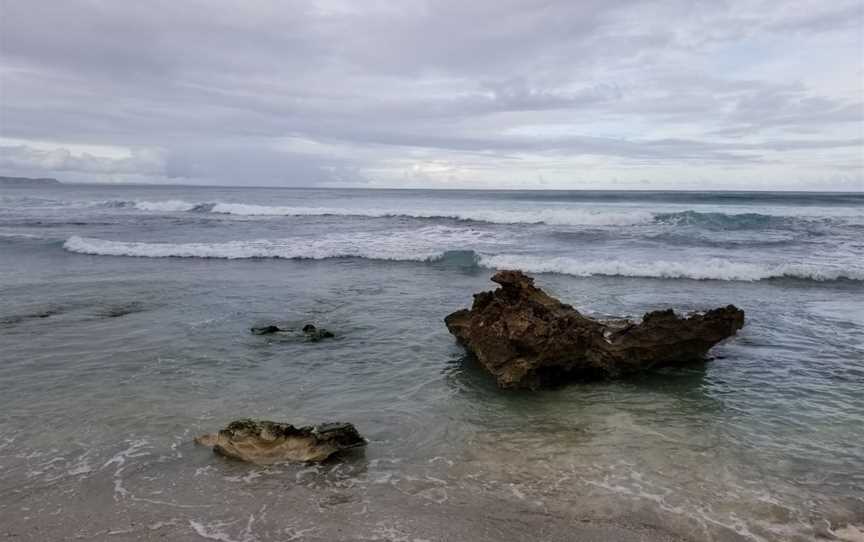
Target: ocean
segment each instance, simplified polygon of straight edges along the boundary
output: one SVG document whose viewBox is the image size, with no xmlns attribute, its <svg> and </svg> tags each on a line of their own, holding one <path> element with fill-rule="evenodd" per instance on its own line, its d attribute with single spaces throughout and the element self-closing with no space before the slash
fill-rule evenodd
<svg viewBox="0 0 864 542">
<path fill-rule="evenodd" d="M 864 195 L 842 193 L 379 190 L 65 185 L 0 189 L 0 535 L 17 540 L 391 540 L 695 540 L 740 541 L 849 539 L 864 521 Z M 457 345 L 442 323 L 448 313 L 470 305 L 473 293 L 491 289 L 494 270 L 508 267 L 531 273 L 539 286 L 591 317 L 633 317 L 664 307 L 691 312 L 733 303 L 746 311 L 747 324 L 738 335 L 712 349 L 710 361 L 607 382 L 579 383 L 547 391 L 502 391 Z M 370 440 L 365 451 L 319 465 L 254 466 L 222 459 L 191 440 L 243 416 L 295 423 L 350 421 Z M 309 322 L 336 332 L 334 340 L 319 342 L 251 335 L 249 327 L 273 323 L 297 327 Z"/>
</svg>

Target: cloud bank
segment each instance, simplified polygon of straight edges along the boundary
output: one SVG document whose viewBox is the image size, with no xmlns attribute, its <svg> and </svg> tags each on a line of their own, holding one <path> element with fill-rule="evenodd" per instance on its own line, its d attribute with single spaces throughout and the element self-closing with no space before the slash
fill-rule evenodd
<svg viewBox="0 0 864 542">
<path fill-rule="evenodd" d="M 513 0 L 369 2 L 257 0 L 240 4 L 222 1 L 146 2 L 2 0 L 0 10 L 0 174 L 39 174 L 79 181 L 214 183 L 243 185 L 544 188 L 864 189 L 864 5 L 857 1 L 815 2 L 585 0 Z"/>
</svg>

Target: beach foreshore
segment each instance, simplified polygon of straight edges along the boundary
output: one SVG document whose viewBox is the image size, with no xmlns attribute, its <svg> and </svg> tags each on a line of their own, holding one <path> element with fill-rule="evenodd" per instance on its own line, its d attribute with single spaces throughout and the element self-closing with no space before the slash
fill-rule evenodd
<svg viewBox="0 0 864 542">
<path fill-rule="evenodd" d="M 494 542 L 509 541 L 578 542 L 683 542 L 705 540 L 700 536 L 688 537 L 669 532 L 661 527 L 644 523 L 649 518 L 641 517 L 607 519 L 580 517 L 578 512 L 549 511 L 535 504 L 516 504 L 505 499 L 474 504 L 466 502 L 447 503 L 419 502 L 409 497 L 396 502 L 391 498 L 361 504 L 347 494 L 331 494 L 306 502 L 305 510 L 292 510 L 264 504 L 246 514 L 245 510 L 227 517 L 209 517 L 206 508 L 188 508 L 150 503 L 146 512 L 124 517 L 98 510 L 74 507 L 54 515 L 27 516 L 31 509 L 16 516 L 4 517 L 0 537 L 11 540 L 32 541 L 63 540 L 94 540 L 131 541 L 158 540 L 186 541 L 217 540 L 225 542 L 262 542 L 291 540 L 307 542 L 349 542 L 372 541 L 438 542 L 449 541 Z M 712 539 L 734 541 L 745 540 L 737 535 Z M 75 528 L 70 530 L 71 520 L 64 515 L 75 513 Z"/>
</svg>

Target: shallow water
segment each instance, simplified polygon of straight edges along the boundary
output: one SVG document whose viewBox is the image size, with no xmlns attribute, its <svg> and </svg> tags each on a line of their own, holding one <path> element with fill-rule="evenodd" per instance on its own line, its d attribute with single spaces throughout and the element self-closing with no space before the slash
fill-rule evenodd
<svg viewBox="0 0 864 542">
<path fill-rule="evenodd" d="M 864 316 L 862 303 L 864 200 L 861 196 L 406 192 L 69 186 L 49 189 L 0 189 L 0 533 L 26 540 L 100 539 L 121 540 L 434 540 L 579 539 L 806 540 L 864 522 Z M 540 285 L 591 316 L 634 316 L 666 306 L 692 311 L 735 302 L 747 312 L 747 325 L 738 336 L 713 349 L 714 361 L 619 381 L 576 385 L 544 392 L 500 392 L 451 339 L 441 319 L 471 302 L 471 294 L 495 286 L 487 280 L 497 265 L 533 270 Z M 321 466 L 256 467 L 224 460 L 193 444 L 191 438 L 244 416 L 308 423 L 350 420 L 371 440 L 367 450 Z M 314 343 L 250 335 L 249 326 L 275 322 L 296 327 L 310 321 L 336 331 L 336 340 Z"/>
</svg>

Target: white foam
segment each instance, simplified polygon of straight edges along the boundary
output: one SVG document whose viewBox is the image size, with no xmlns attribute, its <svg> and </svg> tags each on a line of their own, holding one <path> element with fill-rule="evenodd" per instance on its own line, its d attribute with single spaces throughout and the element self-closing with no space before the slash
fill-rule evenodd
<svg viewBox="0 0 864 542">
<path fill-rule="evenodd" d="M 632 277 L 740 281 L 752 281 L 786 277 L 822 281 L 839 279 L 864 280 L 864 269 L 848 269 L 815 265 L 788 263 L 775 264 L 738 262 L 715 258 L 702 260 L 672 261 L 663 260 L 640 262 L 613 260 L 588 261 L 566 257 L 550 257 L 526 255 L 502 255 L 480 256 L 480 265 L 495 269 L 518 269 L 535 273 L 557 273 L 583 277 L 599 275 Z"/>
<path fill-rule="evenodd" d="M 842 279 L 864 280 L 864 268 L 794 263 L 756 263 L 713 258 L 705 259 L 638 261 L 616 260 L 585 260 L 567 257 L 483 253 L 483 249 L 491 249 L 502 242 L 489 233 L 471 229 L 433 226 L 383 235 L 376 232 L 340 233 L 314 238 L 244 240 L 219 243 L 160 243 L 115 241 L 72 236 L 64 244 L 65 250 L 86 254 L 111 256 L 241 259 L 264 258 L 299 259 L 322 259 L 346 257 L 399 261 L 434 261 L 442 259 L 448 251 L 473 250 L 479 252 L 478 265 L 493 269 L 518 269 L 534 273 L 556 273 L 582 277 L 605 276 L 734 281 L 756 281 L 782 277 L 821 281 Z"/>
<path fill-rule="evenodd" d="M 401 208 L 361 208 L 269 206 L 248 204 L 218 203 L 212 206 L 213 213 L 247 216 L 346 216 L 432 218 L 474 221 L 502 224 L 590 225 L 598 226 L 629 225 L 652 222 L 654 218 L 653 213 L 645 210 L 568 208 L 501 209 L 444 210 L 440 209 L 421 209 L 405 210 Z"/>
<path fill-rule="evenodd" d="M 139 439 L 135 440 L 126 440 L 127 448 L 117 453 L 104 463 L 101 468 L 104 469 L 114 464 L 121 471 L 125 467 L 127 459 L 142 457 L 149 454 L 146 449 L 150 448 L 149 442 L 145 439 Z"/>
<path fill-rule="evenodd" d="M 479 244 L 493 244 L 497 242 L 491 234 L 471 229 L 440 226 L 432 226 L 413 230 L 391 232 L 386 235 L 376 232 L 341 233 L 312 238 L 270 239 L 234 241 L 219 243 L 160 243 L 115 241 L 75 236 L 69 238 L 63 245 L 66 250 L 83 254 L 159 258 L 172 257 L 238 259 L 265 258 L 300 259 L 321 259 L 343 257 L 358 257 L 370 259 L 404 261 L 425 261 L 438 258 L 447 250 L 464 248 Z"/>
<path fill-rule="evenodd" d="M 13 239 L 37 239 L 41 240 L 46 238 L 45 237 L 38 235 L 22 233 L 12 233 L 0 232 L 0 238 Z"/>
<path fill-rule="evenodd" d="M 95 470 L 86 457 L 83 457 L 73 466 L 68 469 L 67 474 L 71 476 L 76 476 L 85 474 L 89 474 Z"/>
<path fill-rule="evenodd" d="M 163 201 L 138 201 L 134 202 L 134 207 L 137 209 L 146 211 L 167 212 L 180 212 L 192 210 L 197 204 L 179 200 L 165 200 Z"/>
<path fill-rule="evenodd" d="M 199 204 L 182 200 L 159 200 L 155 201 L 145 200 L 105 200 L 101 201 L 79 202 L 69 202 L 68 205 L 74 206 L 83 205 L 91 207 L 126 208 L 154 212 L 182 212 L 192 210 Z"/>
<path fill-rule="evenodd" d="M 234 216 L 356 216 L 373 218 L 396 217 L 474 221 L 501 224 L 543 224 L 569 226 L 617 226 L 650 223 L 654 218 L 654 213 L 641 209 L 568 207 L 539 207 L 515 209 L 463 209 L 423 208 L 405 209 L 403 205 L 394 205 L 390 207 L 333 207 L 275 206 L 241 203 L 217 202 L 212 203 L 177 200 L 150 201 L 146 200 L 110 201 L 94 202 L 96 206 L 128 208 L 151 212 L 184 212 L 193 210 Z"/>
<path fill-rule="evenodd" d="M 190 527 L 194 530 L 197 535 L 203 538 L 211 540 L 216 540 L 222 542 L 242 542 L 238 539 L 234 539 L 228 533 L 223 530 L 224 527 L 235 522 L 225 523 L 206 524 L 192 520 L 189 520 Z"/>
<path fill-rule="evenodd" d="M 430 206 L 406 208 L 404 202 L 366 207 L 352 202 L 344 206 L 321 207 L 298 205 L 266 205 L 251 203 L 223 202 L 193 202 L 182 200 L 111 200 L 87 203 L 91 206 L 125 208 L 157 213 L 194 211 L 239 216 L 357 216 L 374 218 L 394 217 L 465 220 L 502 224 L 542 224 L 562 226 L 624 226 L 652 223 L 658 214 L 667 215 L 666 221 L 673 225 L 689 218 L 675 215 L 686 213 L 717 215 L 724 215 L 730 219 L 751 217 L 755 211 L 753 206 L 708 205 L 700 204 L 674 205 L 667 204 L 648 209 L 625 205 L 602 205 L 539 203 L 530 203 L 502 208 L 496 204 L 489 208 L 490 202 L 478 202 L 479 207 L 461 208 L 429 202 Z M 770 207 L 760 206 L 757 211 L 763 216 L 814 219 L 840 219 L 850 224 L 862 225 L 860 209 L 853 207 Z M 73 206 L 79 202 L 60 202 Z"/>
<path fill-rule="evenodd" d="M 236 539 L 227 532 L 226 528 L 236 524 L 239 520 L 231 521 L 215 521 L 208 524 L 191 520 L 189 520 L 190 527 L 194 530 L 196 534 L 206 539 L 215 540 L 223 542 L 253 542 L 259 539 L 253 533 L 253 525 L 255 521 L 254 515 L 250 515 L 244 528 Z"/>
</svg>

